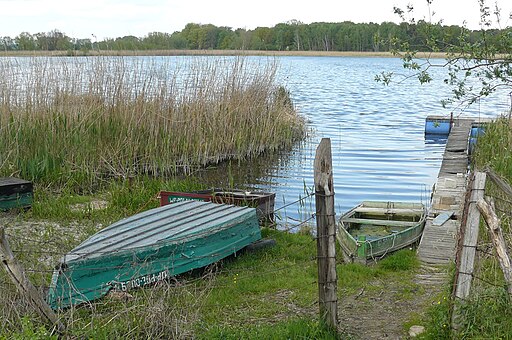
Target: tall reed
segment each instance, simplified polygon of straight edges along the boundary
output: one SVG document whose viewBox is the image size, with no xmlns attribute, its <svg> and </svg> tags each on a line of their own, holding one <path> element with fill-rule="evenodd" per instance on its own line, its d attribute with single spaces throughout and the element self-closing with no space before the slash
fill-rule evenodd
<svg viewBox="0 0 512 340">
<path fill-rule="evenodd" d="M 510 180 L 512 180 L 512 121 L 510 116 L 502 115 L 493 122 L 486 125 L 484 134 L 478 138 L 478 143 L 474 157 L 474 163 L 476 167 L 482 169 L 487 166 L 490 167 L 495 171 L 506 177 Z"/>
<path fill-rule="evenodd" d="M 101 57 L 66 58 L 35 57 L 31 58 L 0 58 L 0 176 L 14 175 L 41 182 L 51 187 L 72 186 L 88 191 L 98 185 L 101 180 L 111 176 L 154 175 L 168 174 L 229 159 L 242 159 L 251 157 L 289 145 L 304 136 L 304 123 L 291 104 L 288 92 L 276 84 L 277 61 L 255 64 L 244 57 L 230 58 L 206 57 L 172 58 Z"/>
</svg>

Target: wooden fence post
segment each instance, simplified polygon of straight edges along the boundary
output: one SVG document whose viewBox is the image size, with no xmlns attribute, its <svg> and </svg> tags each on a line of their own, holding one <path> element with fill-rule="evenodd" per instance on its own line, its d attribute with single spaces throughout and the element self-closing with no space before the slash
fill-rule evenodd
<svg viewBox="0 0 512 340">
<path fill-rule="evenodd" d="M 477 201 L 484 197 L 484 193 L 486 180 L 486 173 L 476 171 L 474 174 L 471 184 L 469 199 L 466 203 L 468 206 L 465 221 L 461 226 L 463 232 L 463 236 L 460 242 L 461 249 L 459 256 L 454 294 L 456 301 L 453 307 L 452 318 L 452 328 L 457 331 L 460 330 L 462 317 L 459 302 L 468 298 L 471 288 L 473 277 L 475 259 L 479 234 L 480 214 L 477 208 Z"/>
<path fill-rule="evenodd" d="M 317 149 L 314 164 L 315 199 L 316 209 L 318 273 L 319 303 L 320 317 L 326 324 L 334 330 L 337 330 L 338 319 L 337 314 L 337 281 L 335 245 L 336 239 L 336 225 L 334 209 L 334 193 L 332 167 L 331 140 L 327 138 L 323 138 Z"/>
<path fill-rule="evenodd" d="M 36 288 L 34 287 L 25 274 L 23 269 L 16 260 L 10 248 L 6 238 L 4 228 L 0 226 L 0 261 L 13 282 L 21 293 L 26 297 L 28 301 L 34 308 L 38 314 L 42 317 L 45 322 L 49 323 L 52 327 L 56 327 L 59 333 L 63 333 L 65 329 L 64 325 L 59 320 L 57 316 L 39 294 Z"/>
<path fill-rule="evenodd" d="M 508 254 L 507 247 L 500 224 L 501 222 L 496 214 L 493 199 L 485 200 L 481 198 L 477 203 L 478 208 L 484 217 L 494 246 L 495 247 L 499 263 L 503 272 L 507 287 L 508 294 L 512 297 L 512 262 Z"/>
</svg>

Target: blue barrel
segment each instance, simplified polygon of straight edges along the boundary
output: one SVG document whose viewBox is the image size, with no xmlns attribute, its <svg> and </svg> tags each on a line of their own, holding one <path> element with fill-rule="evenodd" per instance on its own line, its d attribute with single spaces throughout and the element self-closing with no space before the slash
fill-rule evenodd
<svg viewBox="0 0 512 340">
<path fill-rule="evenodd" d="M 450 132 L 451 126 L 450 120 L 448 119 L 436 119 L 430 120 L 432 119 L 427 118 L 425 125 L 425 134 L 428 135 L 443 135 L 448 136 Z"/>
<path fill-rule="evenodd" d="M 471 135 L 470 136 L 475 138 L 479 136 L 484 134 L 485 132 L 485 131 L 484 127 L 472 127 L 471 131 Z"/>
</svg>

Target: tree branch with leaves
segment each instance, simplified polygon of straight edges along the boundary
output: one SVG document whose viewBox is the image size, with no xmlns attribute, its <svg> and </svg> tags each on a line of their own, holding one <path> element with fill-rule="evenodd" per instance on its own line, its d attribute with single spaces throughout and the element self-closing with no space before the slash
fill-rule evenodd
<svg viewBox="0 0 512 340">
<path fill-rule="evenodd" d="M 455 29 L 450 29 L 443 25 L 443 20 L 435 22 L 432 19 L 435 13 L 431 10 L 434 0 L 426 0 L 429 11 L 429 19 L 416 21 L 413 15 L 414 7 L 409 4 L 405 10 L 395 7 L 394 11 L 401 19 L 405 25 L 414 26 L 416 30 L 421 30 L 418 36 L 423 38 L 414 46 L 408 41 L 394 39 L 392 53 L 402 59 L 404 69 L 411 71 L 407 76 L 398 76 L 391 72 L 382 72 L 375 77 L 376 81 L 381 82 L 387 85 L 394 81 L 402 81 L 415 77 L 422 84 L 428 83 L 432 81 L 431 69 L 435 67 L 446 68 L 448 72 L 444 82 L 452 87 L 452 96 L 441 101 L 444 107 L 450 104 L 457 104 L 461 107 L 466 108 L 480 99 L 488 96 L 500 89 L 512 96 L 512 27 L 501 27 L 502 12 L 497 3 L 492 10 L 487 4 L 487 0 L 477 0 L 480 12 L 480 29 L 476 31 L 471 30 L 464 25 Z M 442 62 L 430 58 L 429 54 L 422 58 L 418 58 L 418 52 L 425 49 L 430 52 L 445 52 L 447 58 Z M 512 14 L 507 15 L 512 19 Z"/>
</svg>

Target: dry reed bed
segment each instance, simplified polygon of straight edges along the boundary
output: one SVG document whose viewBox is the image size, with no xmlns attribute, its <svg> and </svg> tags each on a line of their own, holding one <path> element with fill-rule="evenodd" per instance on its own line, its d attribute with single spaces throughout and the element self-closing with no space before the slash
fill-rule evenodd
<svg viewBox="0 0 512 340">
<path fill-rule="evenodd" d="M 287 91 L 275 84 L 278 65 L 275 60 L 260 64 L 249 62 L 245 57 L 225 58 L 217 57 L 163 58 L 103 57 L 62 58 L 34 57 L 30 58 L 0 58 L 0 175 L 14 175 L 55 185 L 74 183 L 85 188 L 94 187 L 100 178 L 141 174 L 160 175 L 230 159 L 242 159 L 287 146 L 304 136 L 304 124 L 291 104 Z"/>
</svg>

